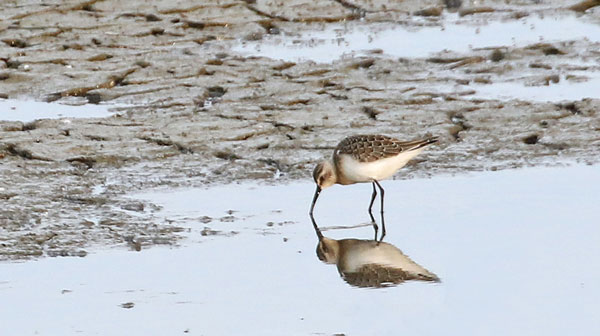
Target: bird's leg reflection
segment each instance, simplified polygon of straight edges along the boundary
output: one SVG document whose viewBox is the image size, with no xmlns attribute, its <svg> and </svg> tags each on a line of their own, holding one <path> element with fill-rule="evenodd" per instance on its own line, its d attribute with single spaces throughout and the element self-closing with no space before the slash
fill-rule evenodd
<svg viewBox="0 0 600 336">
<path fill-rule="evenodd" d="M 381 206 L 380 211 L 381 216 L 382 234 L 378 242 L 382 242 L 386 234 L 385 224 L 384 217 L 384 190 L 380 184 L 377 180 L 372 181 L 377 185 L 380 191 Z M 377 240 L 377 237 L 374 239 Z"/>
<path fill-rule="evenodd" d="M 376 187 L 375 182 L 372 183 L 373 191 L 369 207 L 368 209 L 369 215 L 373 224 L 374 232 L 375 232 L 374 237 L 375 237 L 374 240 L 377 240 L 378 230 L 378 226 L 372 213 L 372 207 L 375 199 L 377 195 Z"/>
<path fill-rule="evenodd" d="M 410 280 L 430 282 L 440 282 L 439 278 L 433 273 L 416 263 L 395 246 L 391 244 L 375 240 L 362 240 L 350 238 L 338 240 L 332 239 L 319 235 L 320 231 L 318 231 L 319 240 L 316 251 L 318 258 L 326 264 L 335 264 L 342 279 L 352 286 L 377 288 L 397 285 Z"/>
</svg>

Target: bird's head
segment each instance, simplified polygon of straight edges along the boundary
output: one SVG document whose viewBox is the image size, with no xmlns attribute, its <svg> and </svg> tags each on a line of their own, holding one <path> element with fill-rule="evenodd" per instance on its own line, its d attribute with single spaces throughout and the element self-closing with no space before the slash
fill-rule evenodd
<svg viewBox="0 0 600 336">
<path fill-rule="evenodd" d="M 323 262 L 329 264 L 336 264 L 338 260 L 339 256 L 339 241 L 325 237 L 324 238 L 320 239 L 316 249 L 316 253 L 319 259 Z"/>
<path fill-rule="evenodd" d="M 336 174 L 333 165 L 330 161 L 323 161 L 318 164 L 313 171 L 313 178 L 318 187 L 322 190 L 335 184 L 336 180 Z"/>
</svg>

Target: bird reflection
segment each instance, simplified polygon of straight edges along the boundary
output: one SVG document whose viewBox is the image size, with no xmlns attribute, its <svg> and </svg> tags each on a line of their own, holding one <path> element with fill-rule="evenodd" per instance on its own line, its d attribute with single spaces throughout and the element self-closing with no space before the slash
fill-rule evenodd
<svg viewBox="0 0 600 336">
<path fill-rule="evenodd" d="M 336 264 L 339 273 L 343 280 L 352 286 L 371 288 L 377 288 L 395 286 L 410 280 L 430 282 L 440 282 L 439 278 L 433 273 L 413 261 L 394 245 L 384 242 L 374 240 L 346 239 L 337 240 L 324 237 L 314 221 L 313 223 L 319 240 L 316 251 L 319 260 L 328 264 Z"/>
</svg>

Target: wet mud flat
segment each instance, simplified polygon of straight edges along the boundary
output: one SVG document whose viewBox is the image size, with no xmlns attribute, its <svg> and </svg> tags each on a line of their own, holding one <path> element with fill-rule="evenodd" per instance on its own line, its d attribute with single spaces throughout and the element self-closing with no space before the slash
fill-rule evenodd
<svg viewBox="0 0 600 336">
<path fill-rule="evenodd" d="M 382 26 L 393 25 L 416 31 L 428 27 L 443 27 L 449 17 L 476 30 L 492 22 L 511 22 L 541 17 L 559 20 L 566 17 L 597 26 L 600 12 L 593 1 L 579 3 L 558 1 L 524 2 L 487 1 L 476 6 L 465 0 L 461 9 L 446 8 L 436 1 L 409 1 L 389 3 L 385 1 L 226 1 L 199 3 L 192 1 L 130 2 L 101 1 L 3 2 L 0 6 L 0 97 L 77 104 L 118 104 L 113 117 L 54 119 L 31 121 L 0 121 L 0 259 L 27 258 L 32 256 L 85 255 L 89 246 L 121 244 L 137 250 L 153 244 L 175 244 L 184 229 L 175 221 L 156 222 L 151 215 L 154 204 L 124 197 L 129 193 L 156 187 L 201 186 L 247 180 L 276 183 L 308 178 L 314 161 L 327 155 L 344 135 L 360 133 L 381 133 L 409 139 L 427 134 L 439 135 L 443 140 L 404 169 L 398 178 L 553 164 L 566 161 L 596 163 L 600 155 L 600 95 L 555 101 L 506 98 L 493 93 L 497 84 L 540 89 L 591 83 L 600 76 L 600 43 L 591 38 L 583 38 L 497 45 L 456 51 L 440 42 L 439 50 L 422 57 L 391 56 L 381 49 L 365 49 L 359 54 L 326 62 L 270 58 L 248 50 L 236 51 L 239 46 L 257 46 L 282 36 L 295 37 L 303 48 L 321 42 L 302 39 L 303 34 L 338 27 L 340 44 L 344 44 L 345 29 L 371 29 L 374 35 Z"/>
</svg>

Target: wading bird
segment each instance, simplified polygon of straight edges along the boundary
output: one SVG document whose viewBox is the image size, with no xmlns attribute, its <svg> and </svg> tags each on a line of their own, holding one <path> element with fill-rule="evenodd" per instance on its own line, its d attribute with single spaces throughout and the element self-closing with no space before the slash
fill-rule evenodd
<svg viewBox="0 0 600 336">
<path fill-rule="evenodd" d="M 335 184 L 347 185 L 357 183 L 372 183 L 373 189 L 372 195 L 368 210 L 372 222 L 375 228 L 375 236 L 377 241 L 377 225 L 372 214 L 372 207 L 377 194 L 376 186 L 380 190 L 382 234 L 380 242 L 386 234 L 383 215 L 384 209 L 384 190 L 379 181 L 390 177 L 410 160 L 420 153 L 425 147 L 438 141 L 438 137 L 430 137 L 423 139 L 411 141 L 403 141 L 383 135 L 355 135 L 343 139 L 334 150 L 332 158 L 321 162 L 316 166 L 313 172 L 313 178 L 317 185 L 310 210 L 310 218 L 315 226 L 313 211 L 317 200 L 322 190 Z"/>
</svg>

